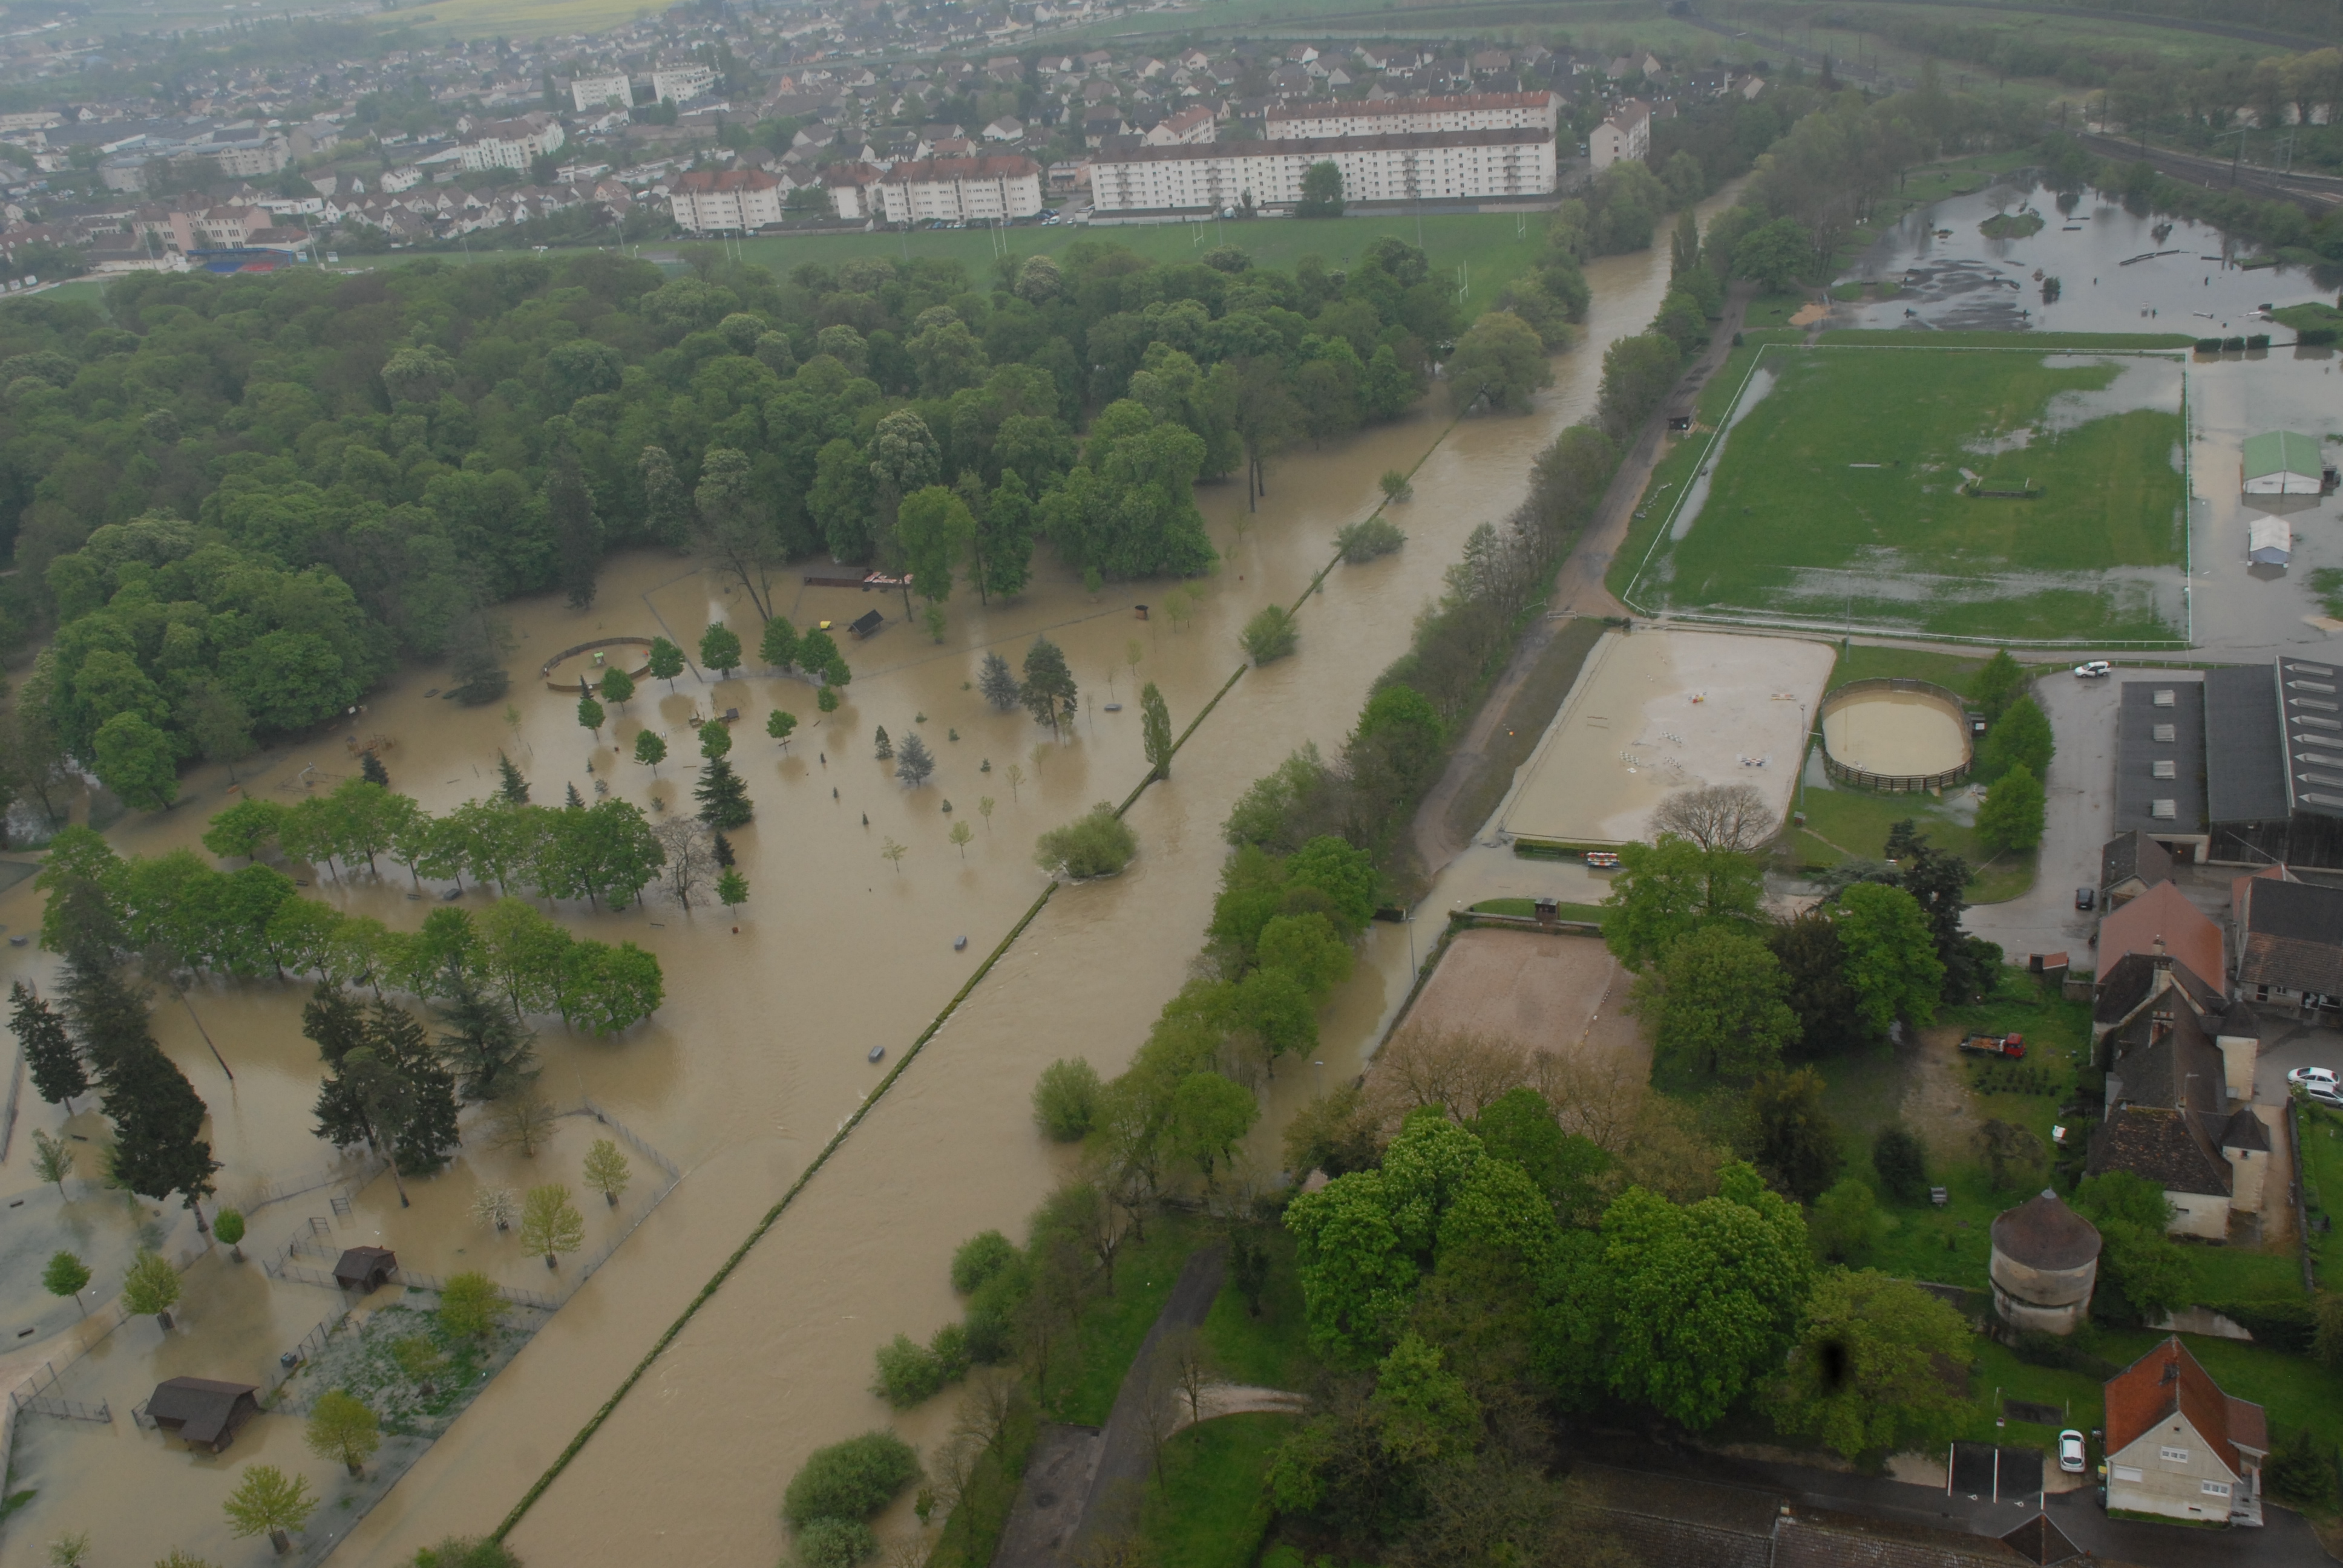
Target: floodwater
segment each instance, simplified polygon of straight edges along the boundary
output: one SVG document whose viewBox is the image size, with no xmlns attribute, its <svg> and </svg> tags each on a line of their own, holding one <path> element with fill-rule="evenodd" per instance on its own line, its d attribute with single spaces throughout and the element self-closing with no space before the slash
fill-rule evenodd
<svg viewBox="0 0 2343 1568">
<path fill-rule="evenodd" d="M 1237 794 L 1302 741 L 1338 748 L 1374 674 L 1398 654 L 1471 528 L 1517 504 L 1536 452 L 1593 406 L 1604 347 L 1647 324 L 1666 286 L 1664 251 L 1596 262 L 1587 336 L 1528 417 L 1449 422 L 1435 409 L 1354 440 L 1277 460 L 1257 517 L 1232 482 L 1199 493 L 1224 564 L 1177 623 L 1161 582 L 1091 594 L 1046 563 L 1028 594 L 994 607 L 955 597 L 942 643 L 904 620 L 900 598 L 774 579 L 779 606 L 802 627 L 882 609 L 886 628 L 845 648 L 855 676 L 840 713 L 820 715 L 810 685 L 759 671 L 649 681 L 593 736 L 535 674 L 553 653 L 602 637 L 668 635 L 689 651 L 709 619 L 725 618 L 753 648 L 758 620 L 744 594 L 685 558 L 650 553 L 614 562 L 590 611 L 541 599 L 512 608 L 511 703 L 466 710 L 434 696 L 439 670 L 397 679 L 339 734 L 246 768 L 242 789 L 285 800 L 357 771 L 346 737 L 380 738 L 394 784 L 438 811 L 490 789 L 501 749 L 550 803 L 568 787 L 688 810 L 695 718 L 739 709 L 733 754 L 759 814 L 734 839 L 752 895 L 736 919 L 660 894 L 623 913 L 562 908 L 578 935 L 639 941 L 661 957 L 669 1000 L 651 1021 L 608 1040 L 542 1026 L 540 1087 L 561 1107 L 588 1096 L 684 1168 L 684 1181 L 356 1530 L 336 1561 L 393 1564 L 445 1533 L 492 1528 L 856 1106 L 888 1065 L 948 1001 L 1045 884 L 1031 856 L 1035 834 L 1129 790 L 1142 774 L 1136 682 L 1156 680 L 1182 727 L 1242 664 L 1235 633 L 1264 604 L 1292 601 L 1331 555 L 1333 530 L 1372 510 L 1380 473 L 1416 463 L 1415 498 L 1393 508 L 1408 547 L 1368 567 L 1338 567 L 1302 610 L 1300 653 L 1241 678 L 1131 816 L 1141 853 L 1121 879 L 1061 890 L 900 1082 L 667 1352 L 515 1534 L 529 1562 L 773 1561 L 782 1550 L 779 1493 L 811 1447 L 889 1421 L 924 1448 L 944 1434 L 950 1398 L 898 1419 L 867 1392 L 873 1349 L 900 1331 L 922 1339 L 959 1311 L 944 1276 L 950 1247 L 988 1226 L 1016 1231 L 1067 1162 L 1032 1130 L 1028 1096 L 1041 1066 L 1074 1055 L 1119 1071 L 1197 952 L 1224 851 L 1218 830 Z M 104 1560 L 148 1561 L 180 1544 L 229 1565 L 263 1559 L 266 1545 L 226 1542 L 217 1511 L 225 1473 L 118 1420 L 77 1446 L 51 1432 L 20 1451 L 19 1484 L 38 1490 L 0 1538 L 0 1563 L 29 1562 L 60 1531 L 87 1527 Z M 327 1158 L 308 1127 L 317 1068 L 298 1028 L 300 986 L 198 985 L 191 1000 L 236 1077 L 231 1086 L 185 1010 L 157 1002 L 156 1035 L 212 1105 L 225 1199 Z M 80 1372 L 127 1406 L 170 1370 L 252 1382 L 336 1297 L 242 1268 L 236 1306 L 206 1307 L 166 1342 L 149 1321 L 117 1332 Z M 1353 978 L 1322 1013 L 1322 1050 L 1269 1084 L 1253 1176 L 1273 1170 L 1274 1130 L 1311 1091 L 1355 1073 L 1408 981 L 1413 927 L 1377 926 Z M 351 1220 L 438 1269 L 483 1241 L 461 1216 L 479 1173 L 466 1162 L 415 1190 L 409 1211 L 377 1180 Z M 1017 660 L 1041 630 L 1064 647 L 1084 703 L 1069 736 L 986 709 L 972 686 L 985 649 Z M 126 820 L 110 835 L 127 852 L 189 845 L 231 797 L 225 775 L 197 773 L 174 811 Z M 434 906 L 388 864 L 340 881 L 321 870 L 312 895 L 408 926 Z M 877 727 L 925 738 L 939 764 L 925 788 L 907 790 L 873 755 Z M 246 1250 L 273 1248 L 305 1222 L 323 1192 L 261 1209 Z M 0 896 L 0 921 L 21 933 L 39 918 L 29 883 Z M 663 730 L 673 759 L 653 773 L 630 759 L 635 731 Z M 786 748 L 763 733 L 776 706 L 801 720 Z M 233 1266 L 205 1263 L 188 1280 L 192 1304 Z M 7 949 L 11 970 L 47 976 L 46 958 Z M 20 1160 L 0 1169 L 0 1194 L 30 1183 Z M 18 1137 L 58 1113 L 30 1101 Z M 146 1452 L 136 1466 L 105 1462 L 106 1445 Z M 252 1442 L 273 1459 L 288 1451 L 282 1433 Z"/>
</svg>

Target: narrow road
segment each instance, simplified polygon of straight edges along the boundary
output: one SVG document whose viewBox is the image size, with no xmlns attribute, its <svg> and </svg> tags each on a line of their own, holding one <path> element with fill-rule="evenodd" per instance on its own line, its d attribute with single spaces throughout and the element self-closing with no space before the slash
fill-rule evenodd
<svg viewBox="0 0 2343 1568">
<path fill-rule="evenodd" d="M 1178 1330 L 1202 1326 L 1220 1291 L 1224 1275 L 1224 1249 L 1214 1243 L 1189 1257 L 1163 1307 L 1128 1369 L 1100 1439 L 1099 1456 L 1079 1523 L 1074 1527 L 1065 1561 L 1078 1561 L 1101 1533 L 1119 1533 L 1131 1526 L 1153 1453 L 1149 1409 L 1153 1365 L 1164 1338 Z"/>
<path fill-rule="evenodd" d="M 1651 416 L 1606 489 L 1604 499 L 1559 571 L 1548 612 L 1531 623 L 1453 751 L 1443 775 L 1418 808 L 1411 830 L 1427 884 L 1466 846 L 1478 823 L 1460 832 L 1448 821 L 1454 802 L 1481 769 L 1491 739 L 1516 694 L 1555 634 L 1555 616 L 1624 616 L 1627 613 L 1604 585 L 1604 575 L 1623 540 L 1660 454 L 1667 411 L 1698 390 L 1725 362 L 1755 291 L 1752 284 L 1732 285 L 1710 344 Z"/>
</svg>

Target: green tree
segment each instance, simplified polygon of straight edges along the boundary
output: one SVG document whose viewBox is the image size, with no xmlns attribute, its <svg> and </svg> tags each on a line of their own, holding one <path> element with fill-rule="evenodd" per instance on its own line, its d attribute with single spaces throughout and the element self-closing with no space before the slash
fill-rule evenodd
<svg viewBox="0 0 2343 1568">
<path fill-rule="evenodd" d="M 735 910 L 749 900 L 749 887 L 747 877 L 735 867 L 726 867 L 719 876 L 716 889 L 719 900 L 729 910 Z"/>
<path fill-rule="evenodd" d="M 785 553 L 758 486 L 749 456 L 734 447 L 710 447 L 702 457 L 699 482 L 692 495 L 701 548 L 713 557 L 726 574 L 740 583 L 759 614 L 769 616 L 773 608 L 767 569 Z M 703 657 L 703 663 L 720 669 L 732 667 Z"/>
<path fill-rule="evenodd" d="M 1915 1206 L 1926 1199 L 1928 1184 L 1925 1149 L 1919 1140 L 1899 1121 L 1882 1128 L 1875 1137 L 1872 1154 L 1873 1167 L 1884 1192 L 1895 1202 Z"/>
<path fill-rule="evenodd" d="M 1819 1260 L 1858 1267 L 1867 1261 L 1874 1248 L 1883 1240 L 1892 1221 L 1879 1209 L 1876 1194 L 1868 1183 L 1855 1177 L 1839 1180 L 1813 1201 L 1809 1207 L 1809 1238 Z"/>
<path fill-rule="evenodd" d="M 599 1139 L 590 1145 L 584 1161 L 584 1178 L 588 1189 L 603 1194 L 608 1206 L 614 1207 L 630 1180 L 628 1161 L 612 1140 Z"/>
<path fill-rule="evenodd" d="M 1141 697 L 1143 752 L 1150 765 L 1151 777 L 1158 779 L 1167 779 L 1174 743 L 1168 707 L 1156 683 L 1150 681 L 1143 686 Z"/>
<path fill-rule="evenodd" d="M 1054 1060 L 1041 1075 L 1032 1094 L 1033 1115 L 1041 1130 L 1055 1142 L 1077 1142 L 1088 1135 L 1096 1122 L 1102 1084 L 1096 1070 L 1082 1058 Z"/>
<path fill-rule="evenodd" d="M 719 720 L 711 720 L 701 725 L 698 732 L 699 747 L 704 759 L 709 761 L 719 760 L 728 756 L 732 747 L 732 739 L 729 725 Z"/>
<path fill-rule="evenodd" d="M 233 1209 L 222 1209 L 213 1218 L 213 1231 L 216 1241 L 229 1247 L 232 1258 L 238 1261 L 244 1261 L 239 1245 L 246 1232 L 246 1222 L 242 1211 Z"/>
<path fill-rule="evenodd" d="M 95 769 L 99 779 L 126 804 L 141 809 L 163 809 L 171 804 L 176 794 L 176 759 L 170 738 L 137 712 L 118 712 L 98 728 L 95 739 Z"/>
<path fill-rule="evenodd" d="M 739 667 L 744 655 L 739 638 L 720 621 L 711 623 L 703 633 L 699 646 L 699 660 L 703 667 L 716 670 L 729 679 L 731 671 Z"/>
<path fill-rule="evenodd" d="M 1810 1269 L 1805 1223 L 1795 1207 L 1766 1189 L 1754 1169 L 1735 1163 L 1719 1172 L 1720 1194 L 1683 1207 L 1639 1188 L 1631 1188 L 1613 1202 L 1603 1219 L 1599 1292 L 1605 1322 L 1602 1378 L 1614 1395 L 1646 1405 L 1694 1432 L 1712 1425 L 1779 1364 L 1808 1293 Z"/>
<path fill-rule="evenodd" d="M 699 781 L 694 786 L 694 798 L 700 802 L 699 820 L 714 830 L 728 831 L 746 825 L 753 819 L 753 809 L 745 783 L 722 756 L 712 758 L 703 769 Z"/>
<path fill-rule="evenodd" d="M 980 693 L 994 710 L 1006 713 L 1019 707 L 1021 699 L 1019 682 L 1007 662 L 999 653 L 988 650 L 981 660 L 977 685 Z"/>
<path fill-rule="evenodd" d="M 682 648 L 666 638 L 659 637 L 652 640 L 649 656 L 649 672 L 652 677 L 667 680 L 672 691 L 674 681 L 686 666 Z"/>
<path fill-rule="evenodd" d="M 524 805 L 528 802 L 529 788 L 525 778 L 507 755 L 500 751 L 498 756 L 499 798 L 508 805 Z"/>
<path fill-rule="evenodd" d="M 779 709 L 775 709 L 769 713 L 767 727 L 769 736 L 786 747 L 799 723 L 798 718 L 794 714 Z"/>
<path fill-rule="evenodd" d="M 1815 263 L 1815 249 L 1805 229 L 1795 217 L 1785 216 L 1762 226 L 1739 237 L 1733 247 L 1733 268 L 1736 275 L 1755 281 L 1765 293 L 1782 293 L 1805 276 Z"/>
<path fill-rule="evenodd" d="M 1623 446 L 1630 442 L 1664 399 L 1676 380 L 1682 365 L 1682 351 L 1676 341 L 1663 332 L 1652 331 L 1616 340 L 1606 350 L 1596 419 L 1604 435 Z"/>
<path fill-rule="evenodd" d="M 121 1297 L 125 1311 L 133 1315 L 156 1315 L 165 1330 L 171 1328 L 170 1309 L 180 1300 L 183 1284 L 177 1271 L 156 1252 L 141 1248 L 126 1273 Z"/>
<path fill-rule="evenodd" d="M 548 1269 L 557 1266 L 558 1253 L 577 1251 L 583 1244 L 583 1219 L 571 1202 L 568 1188 L 558 1182 L 531 1187 L 525 1195 L 518 1235 L 524 1251 L 543 1253 Z"/>
<path fill-rule="evenodd" d="M 1968 683 L 1968 696 L 1986 719 L 1988 726 L 1999 720 L 2026 685 L 2026 668 L 2014 659 L 2006 648 L 1997 649 Z"/>
<path fill-rule="evenodd" d="M 360 1476 L 364 1463 L 380 1446 L 380 1424 L 377 1412 L 345 1390 L 337 1388 L 327 1391 L 312 1407 L 303 1441 L 317 1457 L 343 1463 L 352 1477 Z"/>
<path fill-rule="evenodd" d="M 977 586 L 984 601 L 996 592 L 1009 598 L 1022 591 L 1030 580 L 1035 530 L 1035 516 L 1030 490 L 1023 477 L 1012 468 L 1004 470 L 998 487 L 988 497 L 978 519 L 975 545 Z"/>
<path fill-rule="evenodd" d="M 1447 367 L 1452 396 L 1459 411 L 1469 411 L 1484 400 L 1491 412 L 1527 413 L 1534 392 L 1552 384 L 1553 372 L 1545 346 L 1534 327 L 1511 311 L 1496 310 L 1483 314 L 1460 339 Z"/>
<path fill-rule="evenodd" d="M 799 655 L 799 638 L 794 625 L 788 618 L 777 616 L 766 621 L 759 639 L 759 655 L 767 665 L 774 668 L 787 669 L 796 663 Z"/>
<path fill-rule="evenodd" d="M 466 1271 L 448 1278 L 442 1286 L 436 1315 L 442 1329 L 451 1337 L 478 1339 L 492 1332 L 503 1317 L 505 1305 L 494 1283 L 484 1272 Z"/>
<path fill-rule="evenodd" d="M 32 987 L 18 980 L 11 985 L 11 1029 L 18 1040 L 34 1086 L 46 1102 L 65 1105 L 70 1115 L 73 1098 L 88 1091 L 91 1082 L 80 1053 L 68 1035 L 65 1023 Z"/>
<path fill-rule="evenodd" d="M 1470 1452 L 1479 1434 L 1483 1411 L 1463 1379 L 1443 1366 L 1442 1352 L 1413 1332 L 1403 1334 L 1379 1365 L 1370 1408 L 1382 1450 L 1391 1460 L 1408 1465 L 1434 1463 Z"/>
<path fill-rule="evenodd" d="M 36 1176 L 58 1188 L 61 1198 L 65 1196 L 64 1182 L 74 1171 L 75 1164 L 75 1152 L 70 1143 L 61 1139 L 53 1138 L 43 1130 L 35 1129 L 32 1134 L 35 1149 L 32 1167 Z"/>
<path fill-rule="evenodd" d="M 895 771 L 896 777 L 913 789 L 922 787 L 934 771 L 935 760 L 932 753 L 916 731 L 906 734 L 898 750 Z"/>
<path fill-rule="evenodd" d="M 874 1517 L 920 1474 L 916 1452 L 891 1432 L 875 1431 L 815 1450 L 789 1482 L 781 1507 L 782 1519 L 793 1529 L 802 1530 L 818 1519 L 860 1521 Z"/>
<path fill-rule="evenodd" d="M 1974 1412 L 1966 1383 L 1976 1342 L 1958 1312 L 1909 1282 L 1873 1271 L 1834 1270 L 1821 1276 L 1805 1305 L 1804 1326 L 1785 1378 L 1767 1402 L 1776 1422 L 1785 1432 L 1812 1436 L 1849 1461 L 1865 1453 L 1929 1448 L 1965 1428 Z"/>
<path fill-rule="evenodd" d="M 1825 1109 L 1826 1087 L 1819 1072 L 1810 1067 L 1792 1072 L 1770 1072 L 1752 1085 L 1747 1102 L 1754 1163 L 1769 1182 L 1793 1198 L 1807 1202 L 1815 1201 L 1835 1180 L 1842 1160 L 1839 1132 Z"/>
<path fill-rule="evenodd" d="M 652 730 L 646 729 L 638 732 L 634 747 L 634 759 L 639 764 L 649 766 L 657 777 L 657 766 L 667 758 L 668 744 L 661 736 Z"/>
<path fill-rule="evenodd" d="M 601 704 L 589 696 L 581 696 L 577 706 L 577 715 L 579 725 L 594 732 L 598 739 L 599 729 L 606 718 L 606 713 Z"/>
<path fill-rule="evenodd" d="M 1130 826 L 1116 814 L 1111 803 L 1101 801 L 1081 818 L 1042 834 L 1037 841 L 1035 859 L 1046 872 L 1084 878 L 1115 874 L 1122 869 L 1137 853 L 1136 837 Z"/>
<path fill-rule="evenodd" d="M 274 1465 L 254 1464 L 246 1466 L 238 1485 L 222 1504 L 233 1536 L 242 1539 L 266 1533 L 277 1553 L 282 1555 L 291 1548 L 290 1534 L 303 1530 L 320 1500 L 311 1493 L 306 1476 L 288 1477 Z"/>
<path fill-rule="evenodd" d="M 930 485 L 903 497 L 895 528 L 902 561 L 922 598 L 932 607 L 949 599 L 955 568 L 970 548 L 976 536 L 976 520 L 964 501 L 952 490 L 940 485 Z"/>
<path fill-rule="evenodd" d="M 2056 748 L 2049 722 L 2031 695 L 2021 695 L 2010 703 L 1997 722 L 1990 727 L 1977 755 L 1977 772 L 1989 782 L 1996 780 L 2013 767 L 2025 766 L 2037 779 L 2045 778 Z"/>
<path fill-rule="evenodd" d="M 42 1278 L 45 1290 L 53 1295 L 74 1298 L 79 1307 L 79 1292 L 86 1288 L 92 1277 L 92 1271 L 75 1254 L 67 1251 L 58 1251 L 53 1254 L 45 1267 Z"/>
<path fill-rule="evenodd" d="M 1249 620 L 1240 635 L 1240 641 L 1248 658 L 1258 667 L 1292 654 L 1298 644 L 1298 621 L 1282 606 L 1272 605 L 1262 608 Z"/>
<path fill-rule="evenodd" d="M 623 709 L 624 705 L 636 693 L 632 677 L 623 668 L 614 665 L 607 668 L 598 688 L 604 700 Z"/>
<path fill-rule="evenodd" d="M 1626 844 L 1620 849 L 1621 867 L 1604 902 L 1604 934 L 1608 946 L 1630 969 L 1640 969 L 1669 950 L 1678 940 L 1704 925 L 1754 921 L 1763 899 L 1762 875 L 1752 857 L 1727 850 L 1704 850 L 1688 839 L 1664 833 L 1655 844 Z"/>
<path fill-rule="evenodd" d="M 1046 637 L 1038 635 L 1023 658 L 1023 678 L 1019 688 L 1019 698 L 1038 722 L 1049 724 L 1056 735 L 1076 712 L 1077 688 L 1061 649 Z"/>
<path fill-rule="evenodd" d="M 2046 827 L 2046 799 L 2042 783 L 2025 763 L 2012 763 L 1991 786 L 1986 799 L 1978 809 L 1974 829 L 1980 843 L 1990 849 L 2026 851 L 2038 847 Z"/>
<path fill-rule="evenodd" d="M 1303 173 L 1301 197 L 1293 210 L 1293 216 L 1305 218 L 1340 217 L 1344 210 L 1344 181 L 1340 165 L 1331 161 L 1319 161 L 1310 165 Z"/>
<path fill-rule="evenodd" d="M 1884 1039 L 1899 1016 L 1919 1026 L 1933 1021 L 1944 983 L 1944 972 L 1926 916 L 1909 891 L 1875 883 L 1856 883 L 1843 890 L 1834 914 L 1845 958 L 1845 980 L 1855 996 L 1858 1014 L 1877 1039 Z"/>
<path fill-rule="evenodd" d="M 1657 965 L 1635 980 L 1630 1006 L 1655 1028 L 1654 1070 L 1666 1080 L 1689 1084 L 1752 1079 L 1779 1062 L 1783 1050 L 1797 1039 L 1797 1019 L 1785 1000 L 1788 984 L 1777 960 L 1752 930 L 1719 925 L 1695 930 L 1678 939 Z"/>
</svg>

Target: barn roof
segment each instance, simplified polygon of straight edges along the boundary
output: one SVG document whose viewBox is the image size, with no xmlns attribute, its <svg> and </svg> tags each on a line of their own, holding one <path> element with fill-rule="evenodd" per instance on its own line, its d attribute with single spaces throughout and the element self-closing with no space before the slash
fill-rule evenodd
<svg viewBox="0 0 2343 1568">
<path fill-rule="evenodd" d="M 2267 1427 L 2262 1406 L 2227 1396 L 2176 1334 L 2167 1339 L 2105 1384 L 2106 1452 L 2116 1455 L 2176 1413 L 2192 1424 L 2234 1476 L 2242 1473 L 2239 1448 L 2259 1454 L 2268 1451 Z"/>
<path fill-rule="evenodd" d="M 2321 476 L 2321 455 L 2318 438 L 2296 432 L 2280 430 L 2262 433 L 2247 438 L 2243 447 L 2245 477 L 2248 479 L 2283 472 L 2318 478 Z"/>
<path fill-rule="evenodd" d="M 2239 985 L 2268 985 L 2292 990 L 2343 995 L 2343 890 L 2305 882 L 2258 878 L 2243 879 L 2238 901 Z"/>
<path fill-rule="evenodd" d="M 2288 815 L 2287 765 L 2275 671 L 2268 665 L 2209 668 L 2204 677 L 2206 816 L 2213 824 L 2279 821 Z"/>
<path fill-rule="evenodd" d="M 216 1442 L 226 1430 L 240 1400 L 256 1395 L 256 1386 L 194 1377 L 174 1377 L 157 1384 L 147 1402 L 147 1413 L 159 1423 L 176 1424 L 184 1440 L 208 1444 Z"/>
<path fill-rule="evenodd" d="M 2219 927 L 2192 905 L 2173 882 L 2167 880 L 2151 888 L 2102 920 L 2098 959 L 2103 971 L 2122 957 L 2135 953 L 2148 954 L 2162 951 L 2187 967 L 2194 976 L 2212 987 L 2220 987 L 2227 974 L 2223 937 Z"/>
</svg>

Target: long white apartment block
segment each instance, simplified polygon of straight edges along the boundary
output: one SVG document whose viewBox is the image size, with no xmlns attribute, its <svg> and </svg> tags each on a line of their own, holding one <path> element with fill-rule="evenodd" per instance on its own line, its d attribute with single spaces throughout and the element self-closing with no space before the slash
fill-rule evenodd
<svg viewBox="0 0 2343 1568">
<path fill-rule="evenodd" d="M 1096 213 L 1208 210 L 1243 206 L 1248 196 L 1255 207 L 1289 206 L 1302 198 L 1303 176 L 1313 163 L 1332 162 L 1342 173 L 1344 199 L 1351 202 L 1447 200 L 1548 196 L 1557 188 L 1556 145 L 1551 132 L 1524 128 L 1280 140 L 1263 143 L 1141 147 L 1100 154 L 1091 160 L 1092 206 Z"/>
<path fill-rule="evenodd" d="M 1554 135 L 1559 124 L 1561 98 L 1552 91 L 1322 102 L 1271 108 L 1265 118 L 1265 136 L 1273 140 L 1512 129 L 1541 129 Z"/>
<path fill-rule="evenodd" d="M 1034 160 L 1014 155 L 967 157 L 946 157 L 895 164 L 876 183 L 880 209 L 889 223 L 912 223 L 933 219 L 949 223 L 993 222 L 1032 216 L 1042 211 L 1041 168 Z"/>
</svg>

